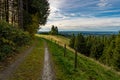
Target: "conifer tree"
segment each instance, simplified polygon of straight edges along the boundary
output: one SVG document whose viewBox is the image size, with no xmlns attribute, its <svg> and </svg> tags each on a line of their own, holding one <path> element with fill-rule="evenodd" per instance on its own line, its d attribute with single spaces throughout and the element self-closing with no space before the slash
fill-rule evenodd
<svg viewBox="0 0 120 80">
<path fill-rule="evenodd" d="M 82 34 L 78 34 L 75 39 L 75 43 L 74 48 L 79 52 L 82 54 L 86 54 L 85 48 L 86 49 L 85 39 L 83 35 Z"/>
<path fill-rule="evenodd" d="M 58 33 L 58 27 L 56 25 L 56 28 L 53 24 L 51 28 L 50 34 L 55 35 L 59 34 Z"/>
<path fill-rule="evenodd" d="M 71 48 L 74 48 L 75 42 L 75 36 L 76 35 L 72 34 L 69 45 Z"/>
</svg>

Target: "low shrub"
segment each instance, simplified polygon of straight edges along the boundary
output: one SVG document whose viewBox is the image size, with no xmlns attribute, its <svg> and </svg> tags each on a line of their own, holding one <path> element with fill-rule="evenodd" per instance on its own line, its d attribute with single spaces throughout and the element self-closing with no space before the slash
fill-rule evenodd
<svg viewBox="0 0 120 80">
<path fill-rule="evenodd" d="M 2 21 L 0 21 L 0 60 L 4 59 L 5 58 L 9 55 L 18 50 L 18 48 L 23 47 L 21 46 L 29 45 L 31 41 L 31 38 L 28 32 L 24 32 L 23 30 L 19 29 L 18 28 L 11 25 L 6 22 Z"/>
</svg>

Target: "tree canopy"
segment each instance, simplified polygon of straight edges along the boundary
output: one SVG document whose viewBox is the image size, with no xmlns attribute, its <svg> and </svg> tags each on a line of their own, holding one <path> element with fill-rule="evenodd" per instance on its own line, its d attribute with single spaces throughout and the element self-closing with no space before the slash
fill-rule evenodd
<svg viewBox="0 0 120 80">
<path fill-rule="evenodd" d="M 0 0 L 0 20 L 4 20 L 9 23 L 13 25 L 14 26 L 18 26 L 19 28 L 25 30 L 23 31 L 27 31 L 31 34 L 32 34 L 36 33 L 37 29 L 39 29 L 40 24 L 41 25 L 45 25 L 47 21 L 47 17 L 49 16 L 50 9 L 49 11 L 49 5 L 48 0 Z"/>
<path fill-rule="evenodd" d="M 16 53 L 19 49 L 20 48 L 24 46 L 30 45 L 31 42 L 34 36 L 34 35 L 38 30 L 40 25 L 45 25 L 47 21 L 47 17 L 48 17 L 50 11 L 49 9 L 49 5 L 48 0 L 0 0 L 0 61 L 11 55 L 13 55 L 13 53 Z"/>
<path fill-rule="evenodd" d="M 50 34 L 55 35 L 59 34 L 58 33 L 58 27 L 53 25 L 52 25 L 51 29 Z"/>
<path fill-rule="evenodd" d="M 120 71 L 120 33 L 117 35 L 101 36 L 93 36 L 95 35 L 84 36 L 81 34 L 75 35 L 77 36 L 73 35 L 71 37 L 69 47 L 70 45 L 70 47 L 75 49 L 80 52 L 80 53 L 92 58 L 99 61 L 104 64 L 110 66 L 115 69 Z"/>
</svg>

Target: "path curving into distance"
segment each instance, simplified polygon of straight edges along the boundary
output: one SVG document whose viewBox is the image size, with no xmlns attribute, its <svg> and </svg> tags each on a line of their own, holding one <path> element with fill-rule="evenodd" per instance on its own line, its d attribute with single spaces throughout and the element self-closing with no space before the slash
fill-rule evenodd
<svg viewBox="0 0 120 80">
<path fill-rule="evenodd" d="M 53 69 L 51 60 L 50 55 L 47 44 L 45 41 L 45 48 L 44 59 L 44 63 L 42 76 L 42 80 L 55 80 L 54 70 Z"/>
</svg>

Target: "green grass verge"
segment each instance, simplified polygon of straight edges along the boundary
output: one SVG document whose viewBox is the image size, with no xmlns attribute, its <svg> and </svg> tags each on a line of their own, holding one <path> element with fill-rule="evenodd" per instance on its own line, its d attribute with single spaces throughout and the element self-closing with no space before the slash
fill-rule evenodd
<svg viewBox="0 0 120 80">
<path fill-rule="evenodd" d="M 17 60 L 21 54 L 23 54 L 25 50 L 26 50 L 31 46 L 33 45 L 33 39 L 31 42 L 31 45 L 29 45 L 23 46 L 18 48 L 16 52 L 9 54 L 4 60 L 0 61 L 0 72 L 4 70 L 5 68 L 9 66 Z"/>
<path fill-rule="evenodd" d="M 68 50 L 67 51 L 66 57 L 63 57 L 63 53 L 64 51 L 63 47 L 60 46 L 47 40 L 50 52 L 51 52 L 55 68 L 56 74 L 56 80 L 120 80 L 120 76 L 112 71 L 110 70 L 106 70 L 105 68 L 98 64 L 93 61 L 91 61 L 88 59 L 79 55 L 78 58 L 78 66 L 77 71 L 74 71 L 74 53 Z"/>
<path fill-rule="evenodd" d="M 41 75 L 40 77 L 41 73 L 43 65 L 43 60 L 44 56 L 43 58 L 44 54 L 44 46 L 43 42 L 41 38 L 37 38 L 37 43 L 34 49 L 33 50 L 26 58 L 20 65 L 13 75 L 10 79 L 11 80 L 36 80 L 41 77 Z"/>
</svg>

